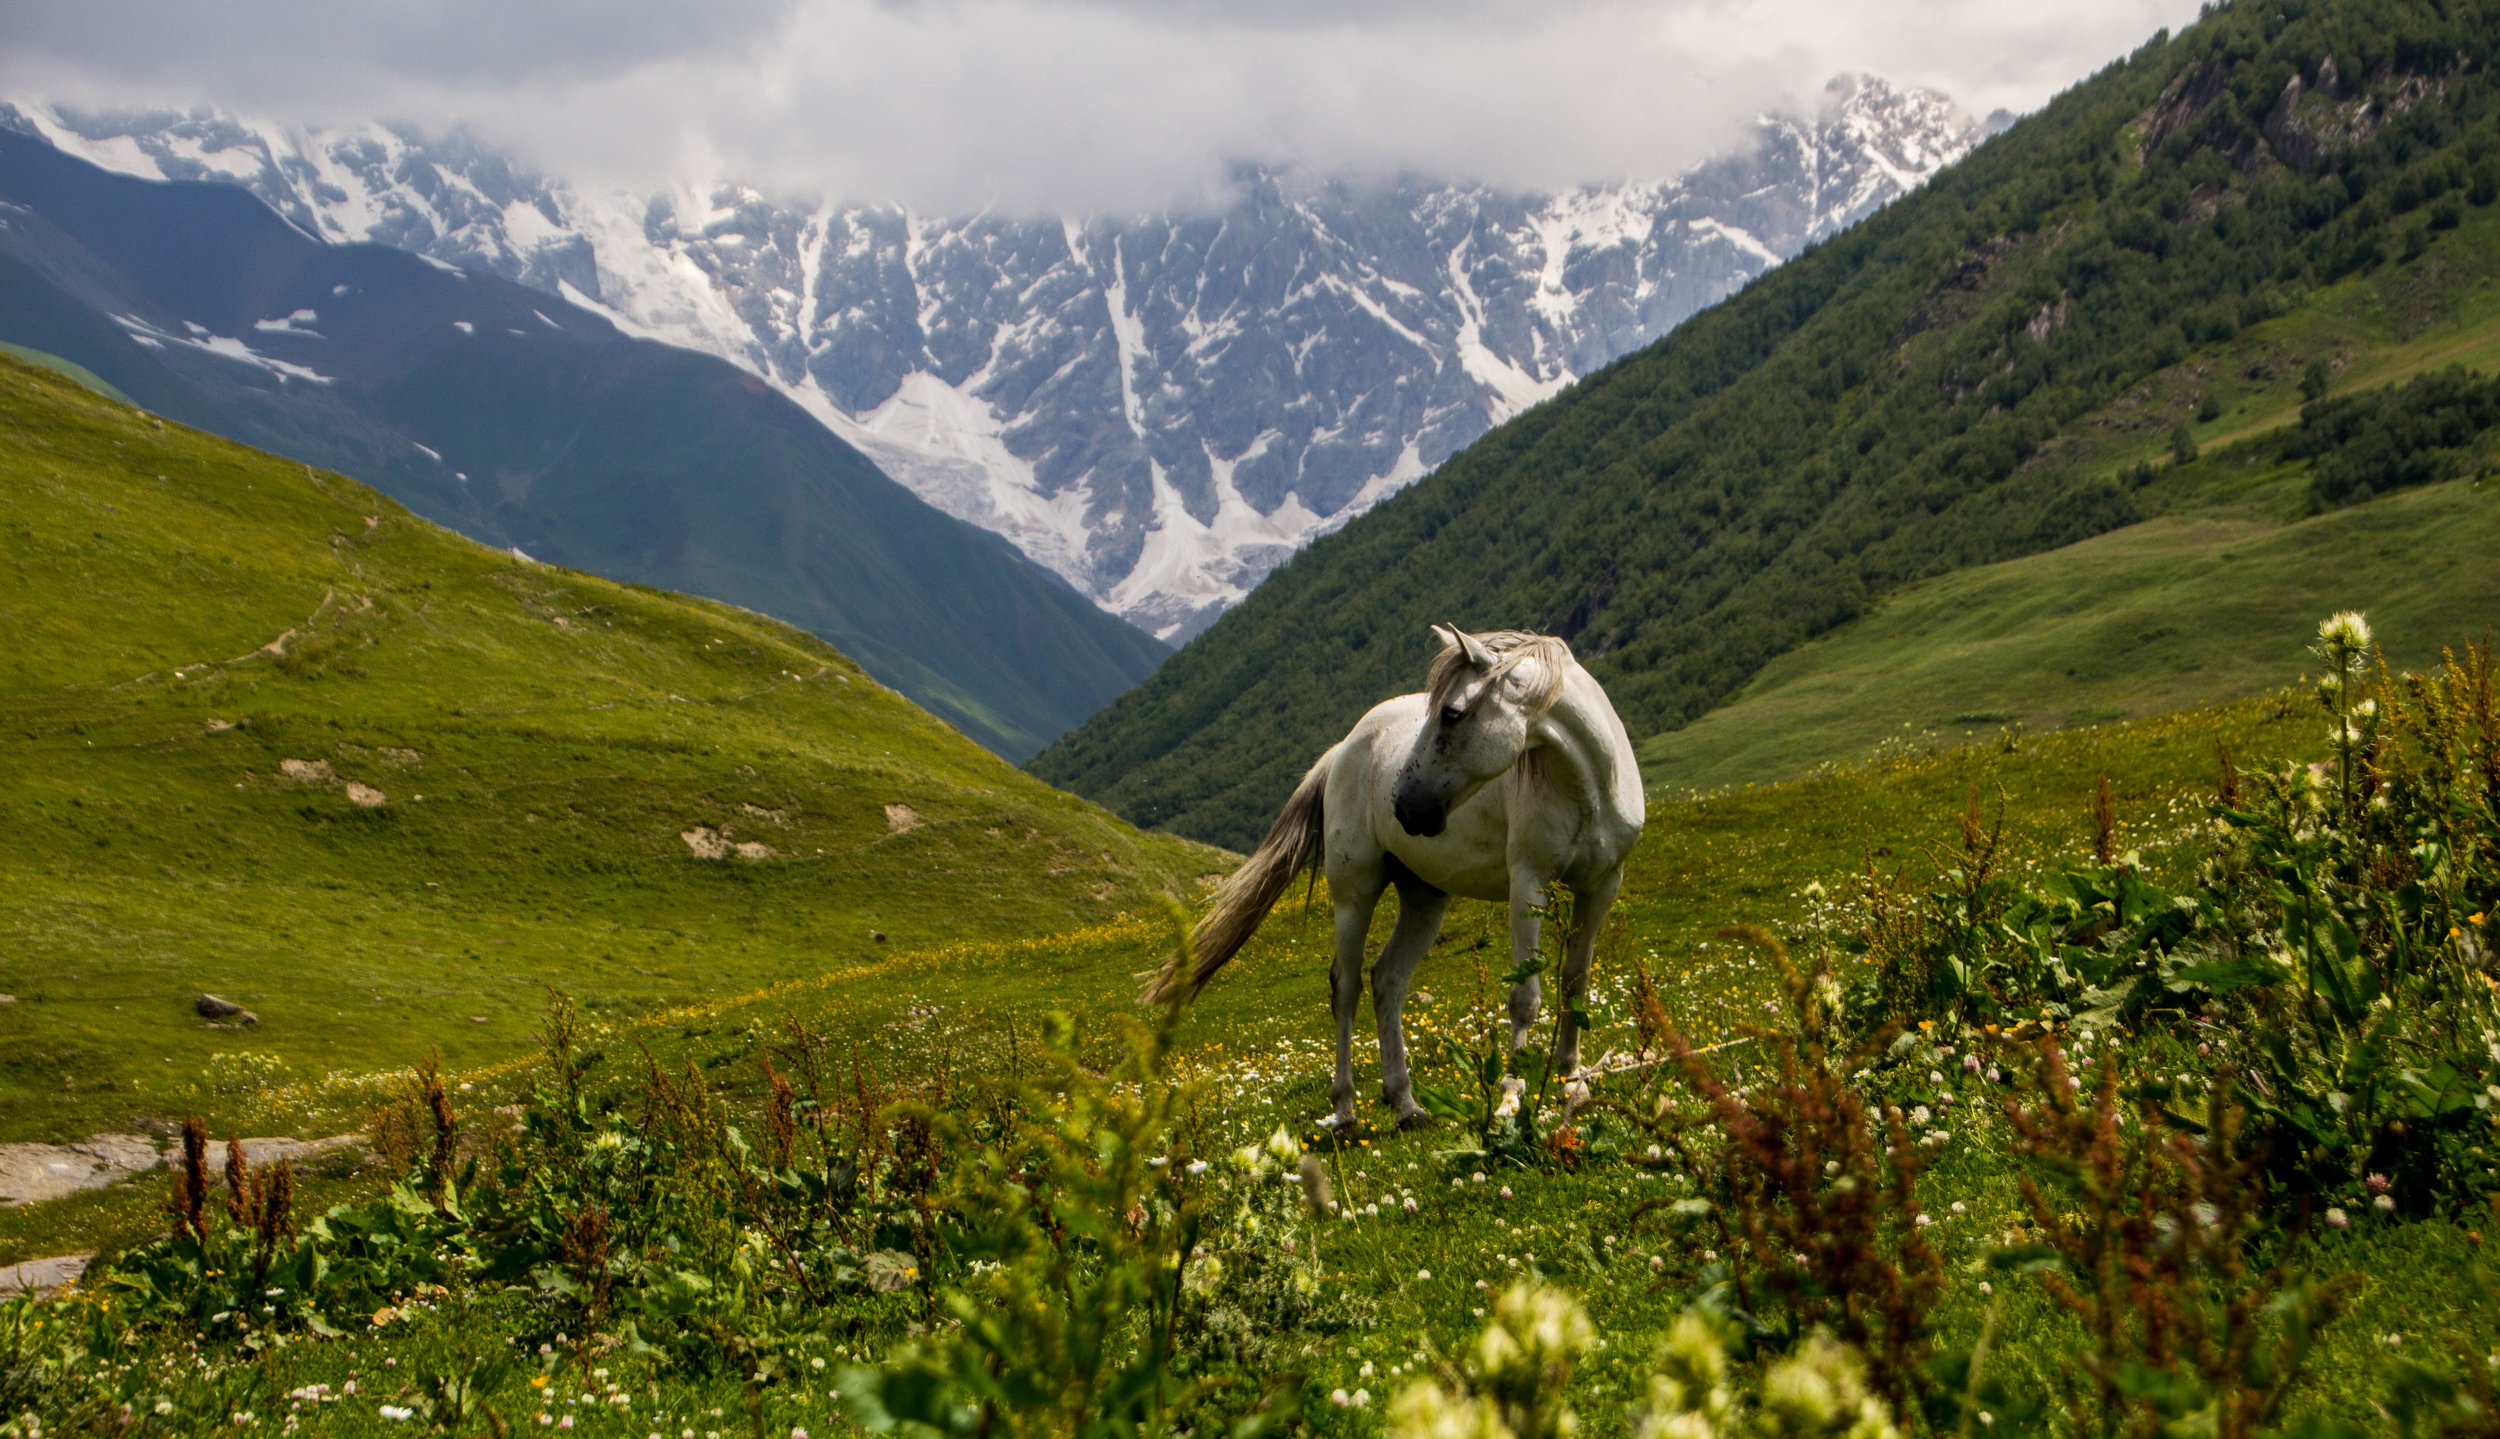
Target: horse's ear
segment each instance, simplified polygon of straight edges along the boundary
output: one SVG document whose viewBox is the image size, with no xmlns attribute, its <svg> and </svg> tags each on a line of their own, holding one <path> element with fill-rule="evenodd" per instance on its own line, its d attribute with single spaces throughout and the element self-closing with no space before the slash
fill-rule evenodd
<svg viewBox="0 0 2500 1439">
<path fill-rule="evenodd" d="M 1452 627 L 1457 643 L 1462 646 L 1470 665 L 1482 669 L 1491 669 L 1496 665 L 1497 659 L 1493 652 L 1473 636 Z"/>
<path fill-rule="evenodd" d="M 1436 624 L 1429 628 L 1444 649 L 1459 648 L 1462 644 L 1460 634 L 1452 627 Z"/>
</svg>

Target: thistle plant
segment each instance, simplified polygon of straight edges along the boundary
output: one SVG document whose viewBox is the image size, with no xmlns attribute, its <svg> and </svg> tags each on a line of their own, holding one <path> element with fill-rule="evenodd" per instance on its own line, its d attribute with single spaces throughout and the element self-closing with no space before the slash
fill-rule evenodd
<svg viewBox="0 0 2500 1439">
<path fill-rule="evenodd" d="M 1690 1309 L 1678 1318 L 1655 1354 L 1631 1427 L 1638 1439 L 1899 1439 L 1888 1407 L 1867 1385 L 1863 1361 L 1855 1351 L 1819 1330 L 1766 1369 L 1752 1395 L 1745 1394 L 1729 1358 L 1730 1332 L 1722 1321 Z M 1523 1282 L 1503 1293 L 1474 1344 L 1438 1377 L 1419 1380 L 1397 1395 L 1390 1408 L 1392 1439 L 1570 1439 L 1582 1426 L 1567 1397 L 1574 1370 L 1597 1343 L 1597 1333 L 1577 1299 L 1563 1289 Z"/>
<path fill-rule="evenodd" d="M 2355 692 L 2364 688 L 2372 651 L 2372 634 L 2365 617 L 2357 611 L 2342 611 L 2321 622 L 2314 651 L 2327 667 L 2318 684 L 2319 699 L 2334 718 L 2328 734 L 2338 760 L 2339 799 L 2348 814 L 2354 806 L 2355 760 L 2365 751 L 2367 731 L 2375 726 L 2376 703 L 2365 696 L 2356 700 Z"/>
<path fill-rule="evenodd" d="M 1400 1393 L 1391 1408 L 1392 1432 L 1399 1439 L 1570 1439 L 1580 1424 L 1566 1397 L 1574 1366 L 1594 1345 L 1597 1335 L 1578 1300 L 1559 1288 L 1526 1282 L 1511 1286 L 1496 1302 L 1488 1322 L 1461 1362 L 1441 1378 L 1419 1380 Z"/>
</svg>

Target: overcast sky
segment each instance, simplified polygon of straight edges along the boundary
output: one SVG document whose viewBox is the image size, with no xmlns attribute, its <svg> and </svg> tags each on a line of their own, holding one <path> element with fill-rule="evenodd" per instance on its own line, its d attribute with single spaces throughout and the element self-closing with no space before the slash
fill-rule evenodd
<svg viewBox="0 0 2500 1439">
<path fill-rule="evenodd" d="M 1407 168 L 1525 188 L 1670 174 L 1727 143 L 1739 123 L 1764 108 L 1802 109 L 1833 73 L 1861 70 L 1946 91 L 1972 113 L 2031 109 L 2164 27 L 2193 20 L 2193 0 L 1024 0 L 0 0 L 0 95 L 95 105 L 207 105 L 297 124 L 392 118 L 431 127 L 464 126 L 558 175 L 641 187 L 717 177 L 944 209 L 995 201 L 1014 208 L 1092 210 L 1149 207 L 1207 192 L 1234 159 L 1367 172 Z"/>
</svg>

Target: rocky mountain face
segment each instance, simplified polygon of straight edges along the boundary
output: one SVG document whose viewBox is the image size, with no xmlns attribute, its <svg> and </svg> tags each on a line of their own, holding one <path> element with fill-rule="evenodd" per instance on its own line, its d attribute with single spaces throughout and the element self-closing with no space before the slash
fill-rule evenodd
<svg viewBox="0 0 2500 1439">
<path fill-rule="evenodd" d="M 1857 76 L 1834 81 L 1814 118 L 1764 117 L 1751 146 L 1671 180 L 1525 196 L 1416 177 L 1362 184 L 1245 168 L 1221 211 L 1112 218 L 923 215 L 889 205 L 795 202 L 736 185 L 662 195 L 593 192 L 525 172 L 491 149 L 378 124 L 333 131 L 289 129 L 212 113 L 93 115 L 28 104 L 1 118 L 88 160 L 133 174 L 240 183 L 306 231 L 331 240 L 372 240 L 513 280 L 604 312 L 629 331 L 719 355 L 774 383 L 936 507 L 1002 534 L 1106 608 L 1176 644 L 1195 634 L 1311 536 L 1341 525 L 1516 412 L 1661 334 L 1764 271 L 1917 185 L 1983 136 L 1946 97 Z"/>
</svg>

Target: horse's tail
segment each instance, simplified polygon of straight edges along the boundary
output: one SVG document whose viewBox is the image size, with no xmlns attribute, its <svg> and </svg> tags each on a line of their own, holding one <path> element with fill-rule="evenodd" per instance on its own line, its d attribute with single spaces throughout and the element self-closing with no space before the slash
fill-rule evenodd
<svg viewBox="0 0 2500 1439">
<path fill-rule="evenodd" d="M 1163 1005 L 1196 995 L 1251 938 L 1298 873 L 1320 869 L 1325 847 L 1324 794 L 1335 752 L 1333 748 L 1309 770 L 1258 847 L 1218 890 L 1214 907 L 1192 930 L 1188 947 L 1176 951 L 1155 974 L 1142 996 L 1148 1003 Z"/>
</svg>

